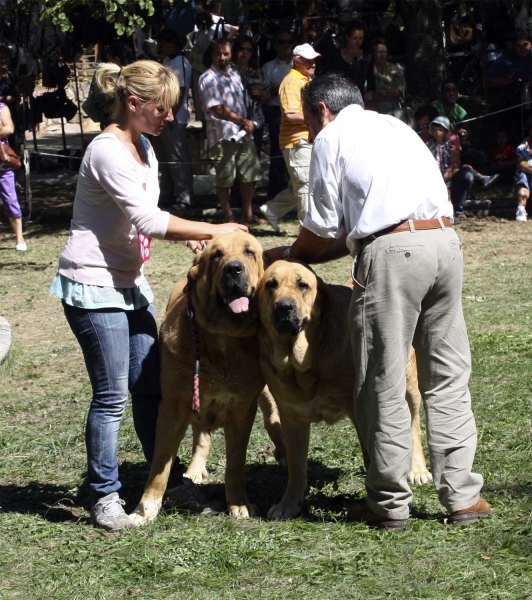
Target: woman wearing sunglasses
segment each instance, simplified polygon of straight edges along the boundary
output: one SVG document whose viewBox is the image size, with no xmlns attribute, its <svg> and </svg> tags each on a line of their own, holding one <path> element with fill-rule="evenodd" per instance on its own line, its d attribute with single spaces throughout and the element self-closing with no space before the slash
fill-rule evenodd
<svg viewBox="0 0 532 600">
<path fill-rule="evenodd" d="M 257 64 L 257 58 L 256 47 L 251 37 L 246 35 L 241 35 L 236 38 L 233 46 L 233 62 L 240 75 L 245 92 L 248 119 L 254 121 L 256 127 L 253 135 L 258 154 L 260 157 L 265 120 L 263 106 L 267 104 L 271 98 L 271 94 L 268 87 L 264 81 L 260 70 Z"/>
</svg>

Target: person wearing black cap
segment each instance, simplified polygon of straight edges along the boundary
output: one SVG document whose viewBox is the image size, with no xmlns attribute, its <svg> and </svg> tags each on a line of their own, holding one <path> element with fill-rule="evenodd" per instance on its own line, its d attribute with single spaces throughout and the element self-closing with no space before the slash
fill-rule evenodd
<svg viewBox="0 0 532 600">
<path fill-rule="evenodd" d="M 193 193 L 193 174 L 186 133 L 189 115 L 187 98 L 192 79 L 192 68 L 189 62 L 181 53 L 182 43 L 182 38 L 177 32 L 171 29 L 164 29 L 157 38 L 159 54 L 163 60 L 163 65 L 169 67 L 174 72 L 178 79 L 180 87 L 180 92 L 177 104 L 173 107 L 174 121 L 167 124 L 161 135 L 152 141 L 160 165 L 161 179 L 160 183 L 161 191 L 159 207 L 173 207 L 179 209 L 185 209 L 190 207 Z"/>
</svg>

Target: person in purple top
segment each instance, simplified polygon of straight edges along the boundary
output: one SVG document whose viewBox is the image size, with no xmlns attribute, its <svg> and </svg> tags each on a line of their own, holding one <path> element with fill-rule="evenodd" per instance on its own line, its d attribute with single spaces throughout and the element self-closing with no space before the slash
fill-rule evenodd
<svg viewBox="0 0 532 600">
<path fill-rule="evenodd" d="M 15 185 L 15 176 L 13 170 L 0 170 L 0 200 L 3 206 L 5 214 L 8 218 L 16 237 L 16 251 L 27 251 L 27 245 L 24 239 L 22 231 L 22 215 L 20 205 L 18 201 Z M 9 107 L 0 101 L 0 143 L 8 145 L 7 137 L 14 133 L 14 126 Z"/>
</svg>

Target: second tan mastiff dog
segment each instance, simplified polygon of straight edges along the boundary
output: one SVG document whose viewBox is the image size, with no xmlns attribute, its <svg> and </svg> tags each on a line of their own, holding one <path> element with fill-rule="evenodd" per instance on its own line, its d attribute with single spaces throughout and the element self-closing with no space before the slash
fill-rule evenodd
<svg viewBox="0 0 532 600">
<path fill-rule="evenodd" d="M 263 327 L 259 335 L 261 344 L 261 366 L 268 385 L 279 408 L 287 452 L 289 477 L 288 485 L 281 501 L 269 508 L 268 519 L 292 519 L 301 512 L 307 483 L 307 463 L 311 423 L 323 421 L 332 424 L 345 417 L 350 418 L 356 428 L 353 398 L 355 375 L 347 324 L 347 316 L 352 290 L 346 286 L 325 284 L 309 267 L 300 263 L 280 260 L 266 270 L 258 294 L 260 315 Z M 425 483 L 432 477 L 427 469 L 422 449 L 419 411 L 422 398 L 418 388 L 415 355 L 411 352 L 406 374 L 407 384 L 406 399 L 411 410 L 414 457 L 409 479 L 416 483 Z M 362 448 L 366 465 L 367 456 Z"/>
<path fill-rule="evenodd" d="M 245 233 L 236 232 L 218 236 L 196 257 L 187 281 L 178 282 L 172 291 L 160 332 L 162 397 L 157 426 L 155 452 L 150 474 L 141 501 L 130 517 L 134 525 L 138 526 L 155 518 L 159 511 L 173 462 L 189 424 L 194 428 L 194 454 L 186 476 L 200 482 L 206 473 L 205 466 L 210 446 L 210 431 L 223 426 L 225 433 L 227 463 L 225 477 L 226 498 L 229 514 L 236 517 L 246 517 L 256 514 L 256 507 L 250 503 L 246 492 L 244 471 L 248 441 L 259 401 L 263 412 L 266 428 L 275 445 L 278 459 L 284 455 L 282 433 L 276 406 L 267 390 L 260 368 L 257 332 L 260 324 L 255 294 L 264 272 L 262 247 L 254 237 Z M 198 344 L 200 356 L 200 407 L 198 415 L 192 411 L 193 368 Z M 194 315 L 194 333 L 187 316 L 191 307 Z"/>
</svg>

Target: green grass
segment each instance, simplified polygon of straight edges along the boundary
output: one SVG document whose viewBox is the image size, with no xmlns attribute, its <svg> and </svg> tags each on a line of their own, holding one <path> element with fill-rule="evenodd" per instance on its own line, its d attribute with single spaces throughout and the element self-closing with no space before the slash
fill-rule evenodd
<svg viewBox="0 0 532 600">
<path fill-rule="evenodd" d="M 261 518 L 237 522 L 224 515 L 207 518 L 165 512 L 147 527 L 117 535 L 96 530 L 88 524 L 88 492 L 85 479 L 84 423 L 91 393 L 80 349 L 67 326 L 58 300 L 47 294 L 67 234 L 66 225 L 51 227 L 33 225 L 27 229 L 29 250 L 25 255 L 13 252 L 8 228 L 0 227 L 1 314 L 12 323 L 14 343 L 11 354 L 0 372 L 0 598 L 65 599 L 168 598 L 219 599 L 248 598 L 285 599 L 532 599 L 532 333 L 530 329 L 532 290 L 529 255 L 532 241 L 532 224 L 470 219 L 458 227 L 467 263 L 462 301 L 470 333 L 474 367 L 471 388 L 479 438 L 475 469 L 485 477 L 484 495 L 494 505 L 493 517 L 468 528 L 449 528 L 442 523 L 444 513 L 431 486 L 415 487 L 410 528 L 403 534 L 384 534 L 344 520 L 346 506 L 363 493 L 362 459 L 352 426 L 345 421 L 334 427 L 313 426 L 310 447 L 309 482 L 304 516 L 291 522 L 270 522 Z M 251 500 L 258 505 L 262 515 L 282 494 L 287 474 L 277 466 L 268 447 L 269 443 L 258 417 L 248 452 L 248 488 Z M 171 286 L 187 272 L 193 256 L 182 247 L 156 242 L 146 272 L 156 295 L 156 310 L 160 320 Z M 121 431 L 119 454 L 124 497 L 131 511 L 139 499 L 147 475 L 128 409 Z M 223 498 L 224 442 L 222 431 L 215 433 L 209 465 L 210 479 L 204 490 L 215 498 Z M 290 242 L 297 231 L 295 223 L 284 223 L 282 237 L 271 236 L 265 227 L 256 231 L 265 248 Z M 327 281 L 341 283 L 349 277 L 349 260 L 316 268 Z M 190 457 L 191 440 L 188 435 L 179 454 L 185 463 Z"/>
</svg>

